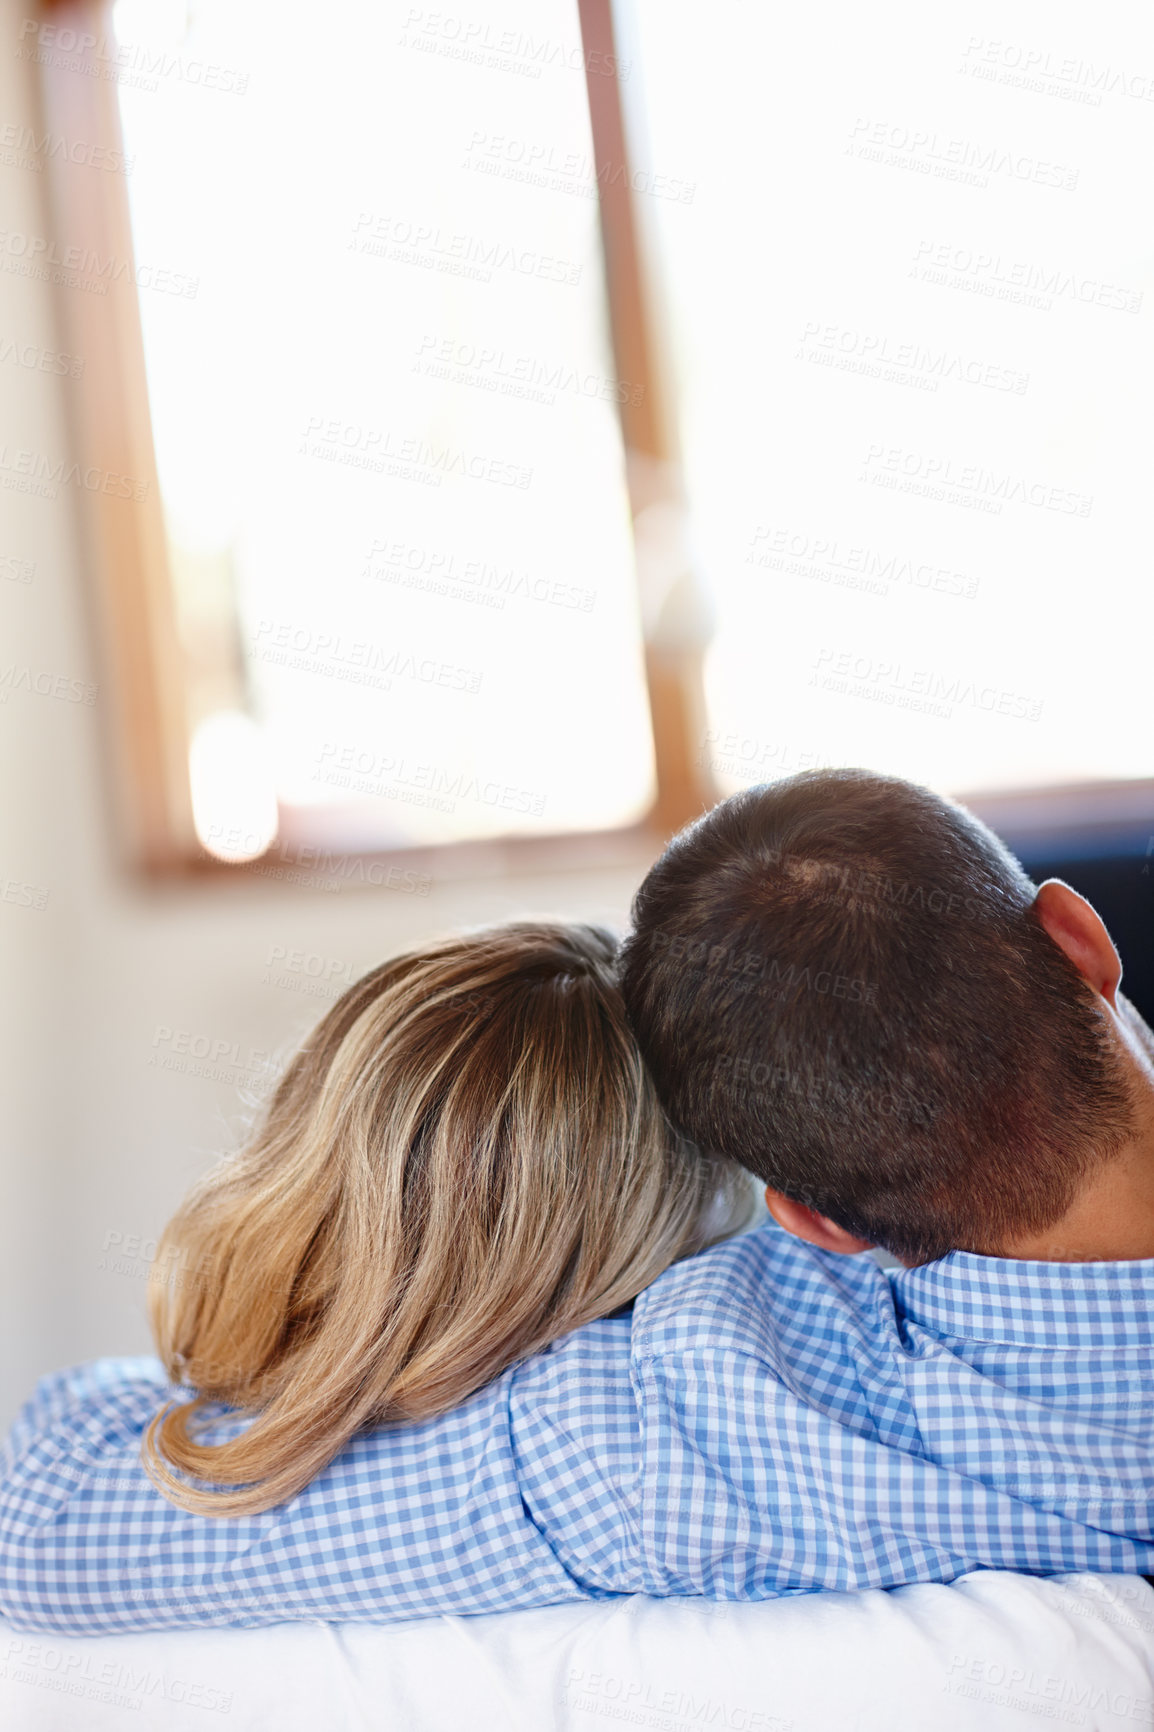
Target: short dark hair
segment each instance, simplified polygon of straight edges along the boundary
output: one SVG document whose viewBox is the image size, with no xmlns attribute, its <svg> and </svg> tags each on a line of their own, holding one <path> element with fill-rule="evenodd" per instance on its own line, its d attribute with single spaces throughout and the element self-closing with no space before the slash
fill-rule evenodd
<svg viewBox="0 0 1154 1732">
<path fill-rule="evenodd" d="M 1003 843 L 965 809 L 905 781 L 849 769 L 809 772 L 734 795 L 678 835 L 639 887 L 622 962 L 623 991 L 632 1024 L 670 1118 L 707 1154 L 725 1153 L 779 1190 L 914 1264 L 958 1249 L 993 1252 L 1017 1235 L 1043 1230 L 1062 1216 L 1095 1160 L 1119 1148 L 1133 1127 L 1130 1093 L 1095 994 L 1036 918 L 1033 885 Z"/>
</svg>

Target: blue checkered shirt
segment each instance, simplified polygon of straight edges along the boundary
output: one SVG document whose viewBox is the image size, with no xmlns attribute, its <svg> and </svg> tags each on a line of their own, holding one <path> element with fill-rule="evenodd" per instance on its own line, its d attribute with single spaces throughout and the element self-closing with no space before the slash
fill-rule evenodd
<svg viewBox="0 0 1154 1732">
<path fill-rule="evenodd" d="M 516 1608 L 625 1594 L 756 1599 L 800 1591 L 950 1580 L 973 1568 L 1154 1573 L 1154 1261 L 1074 1265 L 1007 1261 L 957 1253 L 913 1271 L 884 1271 L 871 1259 L 818 1252 L 769 1225 L 669 1269 L 627 1313 L 583 1327 L 437 1420 L 359 1434 L 305 1490 L 280 1507 L 252 1517 L 203 1517 L 178 1510 L 147 1482 L 137 1459 L 142 1431 L 168 1390 L 160 1365 L 149 1359 L 109 1359 L 44 1378 L 16 1423 L 0 1464 L 0 1609 L 14 1627 L 89 1633 L 190 1625 L 258 1625 L 287 1619 L 368 1620 Z M 222 1412 L 213 1436 L 234 1435 L 247 1421 Z"/>
</svg>

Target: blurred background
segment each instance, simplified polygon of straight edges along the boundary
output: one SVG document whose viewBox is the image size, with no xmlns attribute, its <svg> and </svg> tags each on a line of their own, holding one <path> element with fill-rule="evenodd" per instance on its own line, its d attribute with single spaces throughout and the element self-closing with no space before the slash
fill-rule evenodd
<svg viewBox="0 0 1154 1732">
<path fill-rule="evenodd" d="M 1120 943 L 1130 995 L 1154 1017 L 1154 770 L 1149 743 L 1151 353 L 1154 18 L 1133 0 L 1091 16 L 1073 5 L 771 9 L 671 0 L 465 0 L 454 10 L 355 0 L 333 11 L 263 0 L 0 0 L 0 754 L 4 955 L 0 1425 L 44 1370 L 98 1354 L 148 1350 L 144 1297 L 157 1235 L 189 1182 L 238 1136 L 278 1061 L 358 974 L 401 947 L 453 928 L 526 912 L 625 923 L 632 890 L 674 829 L 727 792 L 812 766 L 860 763 L 967 797 L 1040 877 L 1057 871 L 1094 899 Z"/>
</svg>

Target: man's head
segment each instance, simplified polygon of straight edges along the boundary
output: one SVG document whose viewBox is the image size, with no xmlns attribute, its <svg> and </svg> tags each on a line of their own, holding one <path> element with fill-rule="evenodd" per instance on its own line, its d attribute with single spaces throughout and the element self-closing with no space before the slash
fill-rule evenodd
<svg viewBox="0 0 1154 1732">
<path fill-rule="evenodd" d="M 996 1253 L 1039 1234 L 1066 1215 L 1091 1171 L 1133 1137 L 1135 1109 L 1110 1014 L 1120 968 L 1096 915 L 1063 885 L 1039 893 L 996 837 L 966 811 L 914 785 L 854 770 L 807 773 L 732 797 L 679 835 L 640 887 L 623 965 L 623 987 L 630 1018 L 670 1116 L 701 1148 L 735 1157 L 791 1203 L 828 1220 L 846 1242 L 879 1243 L 912 1264 L 958 1249 Z"/>
</svg>

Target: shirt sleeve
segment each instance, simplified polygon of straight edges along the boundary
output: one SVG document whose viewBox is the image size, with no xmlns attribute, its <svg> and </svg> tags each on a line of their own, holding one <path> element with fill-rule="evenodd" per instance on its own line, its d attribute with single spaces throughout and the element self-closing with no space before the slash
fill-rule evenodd
<svg viewBox="0 0 1154 1732">
<path fill-rule="evenodd" d="M 917 1487 L 904 1486 L 904 1507 L 887 1474 L 918 1468 L 909 1458 L 878 1449 L 792 1395 L 771 1369 L 749 1353 L 686 1351 L 645 1356 L 635 1366 L 642 1415 L 644 1500 L 642 1519 L 647 1593 L 754 1601 L 792 1592 L 828 1589 L 845 1591 L 903 1581 L 952 1579 L 968 1565 L 919 1531 Z"/>
<path fill-rule="evenodd" d="M 641 1421 L 643 1587 L 651 1595 L 751 1600 L 814 1590 L 852 1591 L 926 1581 L 949 1582 L 971 1569 L 988 1568 L 1047 1574 L 1084 1570 L 1134 1573 L 1150 1555 L 1149 1546 L 1075 1518 L 1072 1511 L 1034 1506 L 1018 1495 L 852 1429 L 794 1395 L 754 1353 L 688 1350 L 644 1355 L 635 1362 Z"/>
<path fill-rule="evenodd" d="M 305 1490 L 284 1504 L 254 1516 L 193 1515 L 171 1504 L 148 1480 L 140 1460 L 141 1435 L 163 1401 L 178 1397 L 155 1359 L 100 1360 L 43 1378 L 18 1417 L 0 1456 L 0 1611 L 15 1630 L 51 1630 L 74 1635 L 189 1626 L 253 1626 L 298 1619 L 371 1621 L 530 1607 L 586 1598 L 589 1590 L 565 1569 L 528 1513 L 521 1495 L 510 1435 L 509 1372 L 449 1414 L 419 1424 L 361 1432 Z"/>
</svg>

